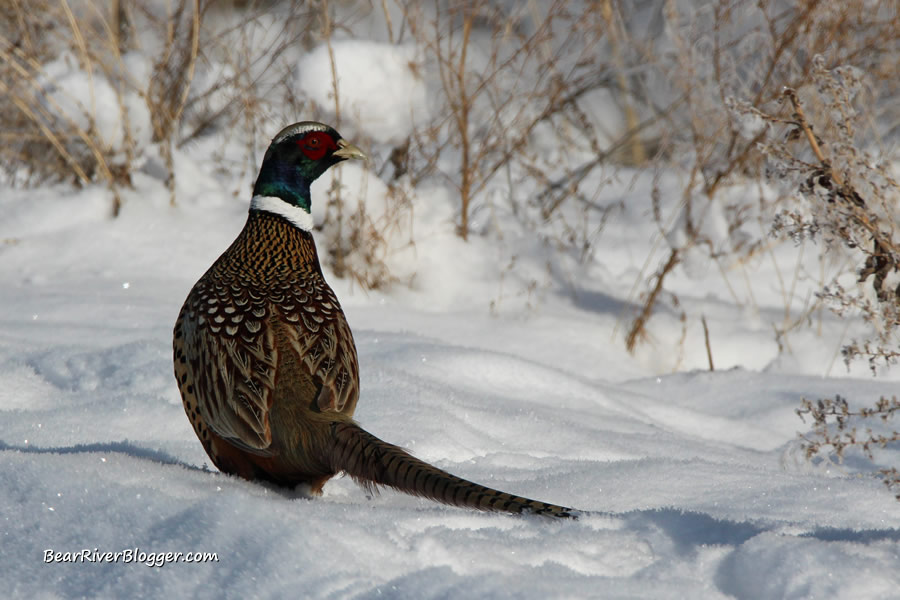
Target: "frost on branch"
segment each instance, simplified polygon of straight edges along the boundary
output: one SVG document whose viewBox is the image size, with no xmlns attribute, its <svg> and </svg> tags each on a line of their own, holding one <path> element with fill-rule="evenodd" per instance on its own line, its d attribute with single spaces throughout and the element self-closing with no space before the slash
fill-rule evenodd
<svg viewBox="0 0 900 600">
<path fill-rule="evenodd" d="M 773 235 L 789 237 L 795 241 L 810 239 L 822 244 L 823 252 L 850 256 L 856 264 L 856 287 L 842 285 L 836 280 L 822 289 L 818 296 L 835 312 L 843 316 L 861 316 L 870 327 L 871 334 L 865 340 L 853 340 L 842 349 L 845 359 L 867 358 L 874 373 L 879 366 L 894 364 L 897 358 L 900 284 L 900 246 L 896 229 L 900 186 L 889 172 L 887 160 L 864 147 L 865 137 L 861 123 L 866 117 L 855 105 L 866 83 L 859 69 L 847 68 L 826 69 L 821 57 L 816 58 L 812 89 L 797 90 L 786 88 L 780 105 L 769 114 L 735 101 L 731 104 L 739 122 L 762 117 L 769 126 L 758 146 L 768 160 L 766 172 L 769 181 L 784 191 L 788 198 L 774 220 Z M 807 116 L 805 106 L 812 106 L 814 111 Z"/>
<path fill-rule="evenodd" d="M 803 437 L 802 447 L 808 460 L 823 455 L 836 458 L 838 462 L 843 462 L 846 451 L 855 449 L 862 452 L 869 461 L 876 461 L 875 451 L 887 447 L 900 441 L 900 432 L 888 429 L 887 424 L 900 409 L 900 403 L 896 396 L 889 399 L 882 397 L 871 407 L 861 407 L 856 410 L 852 410 L 846 398 L 837 395 L 833 398 L 821 399 L 815 402 L 803 398 L 801 408 L 796 411 L 802 420 L 806 421 L 805 416 L 812 418 L 812 430 Z M 900 471 L 895 467 L 885 466 L 878 469 L 876 473 L 900 501 Z M 857 424 L 867 419 L 873 424 L 863 429 Z"/>
<path fill-rule="evenodd" d="M 771 164 L 767 173 L 773 183 L 784 189 L 790 199 L 774 221 L 773 235 L 787 236 L 795 240 L 811 239 L 821 243 L 823 254 L 843 253 L 853 258 L 857 267 L 854 287 L 835 280 L 820 291 L 818 296 L 837 314 L 845 318 L 863 318 L 870 332 L 866 339 L 852 341 L 841 349 L 846 362 L 864 357 L 874 372 L 897 362 L 900 313 L 900 253 L 896 228 L 900 187 L 889 173 L 887 160 L 867 150 L 860 122 L 866 117 L 857 107 L 856 99 L 865 89 L 865 79 L 857 68 L 826 69 L 822 57 L 816 57 L 812 90 L 799 91 L 786 87 L 778 114 L 766 114 L 735 102 L 734 109 L 739 115 L 762 116 L 770 126 L 759 146 Z M 876 465 L 876 473 L 892 491 L 900 491 L 900 475 L 896 467 L 877 465 L 875 451 L 900 442 L 900 433 L 886 424 L 900 408 L 897 398 L 881 398 L 872 406 L 853 409 L 846 399 L 837 396 L 812 402 L 805 399 L 797 415 L 812 417 L 813 429 L 802 438 L 807 459 L 823 456 L 843 461 L 846 452 L 855 448 Z"/>
</svg>

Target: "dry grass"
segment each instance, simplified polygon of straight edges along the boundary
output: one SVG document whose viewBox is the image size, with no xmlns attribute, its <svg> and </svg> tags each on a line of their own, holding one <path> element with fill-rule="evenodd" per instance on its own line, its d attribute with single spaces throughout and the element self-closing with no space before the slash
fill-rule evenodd
<svg viewBox="0 0 900 600">
<path fill-rule="evenodd" d="M 896 3 L 851 1 L 842 3 L 809 1 L 787 5 L 774 1 L 747 3 L 714 1 L 692 11 L 668 2 L 662 14 L 674 51 L 667 56 L 654 49 L 653 42 L 635 43 L 636 58 L 643 63 L 644 81 L 653 84 L 653 92 L 635 85 L 635 92 L 645 104 L 657 103 L 668 94 L 669 100 L 660 105 L 660 155 L 665 169 L 672 165 L 667 157 L 679 156 L 687 175 L 682 204 L 672 213 L 654 212 L 662 239 L 672 239 L 673 226 L 682 227 L 682 245 L 668 248 L 655 271 L 643 276 L 639 315 L 632 321 L 625 339 L 630 350 L 647 337 L 647 328 L 657 302 L 666 296 L 666 278 L 676 269 L 688 252 L 703 251 L 723 274 L 723 285 L 730 290 L 732 285 L 726 275 L 730 265 L 740 266 L 756 255 L 770 252 L 766 223 L 760 222 L 759 235 L 722 256 L 701 230 L 704 211 L 695 206 L 700 198 L 706 203 L 718 203 L 729 218 L 729 232 L 742 228 L 753 211 L 769 219 L 785 199 L 761 200 L 757 210 L 728 203 L 720 192 L 733 183 L 765 177 L 766 159 L 759 146 L 765 132 L 748 132 L 734 113 L 734 103 L 762 111 L 780 102 L 784 87 L 805 90 L 814 84 L 817 55 L 831 69 L 843 64 L 853 64 L 868 72 L 869 89 L 866 134 L 877 143 L 887 120 L 896 123 L 897 111 L 889 100 L 898 96 L 896 73 L 900 67 L 900 55 L 896 33 L 900 24 L 900 7 Z M 786 343 L 786 334 L 821 304 L 817 298 L 797 316 L 790 309 L 793 287 L 799 275 L 795 272 L 781 276 L 786 305 L 784 323 L 775 326 L 780 343 Z"/>
<path fill-rule="evenodd" d="M 136 80 L 125 58 L 134 43 L 133 24 L 140 3 L 86 1 L 80 2 L 42 0 L 30 3 L 15 1 L 0 13 L 0 85 L 4 134 L 7 140 L 0 151 L 0 166 L 14 182 L 70 181 L 82 185 L 99 180 L 107 184 L 113 196 L 112 215 L 117 215 L 121 205 L 120 188 L 131 185 L 131 174 L 143 155 L 142 141 L 135 140 L 134 124 L 142 112 L 149 115 L 154 141 L 161 144 L 171 178 L 173 170 L 171 156 L 167 152 L 185 104 L 198 50 L 200 0 L 182 0 L 172 8 L 172 13 L 148 25 L 167 31 L 160 57 L 148 82 Z M 60 61 L 66 61 L 83 74 L 89 88 L 84 95 L 79 84 L 53 67 Z M 100 124 L 111 118 L 118 123 L 119 135 Z M 108 114 L 110 96 L 119 112 L 114 117 Z M 182 24 L 187 23 L 188 35 L 183 35 Z"/>
<path fill-rule="evenodd" d="M 867 460 L 874 461 L 879 451 L 900 442 L 900 432 L 885 427 L 900 410 L 900 402 L 895 396 L 890 399 L 882 397 L 870 407 L 863 406 L 855 410 L 851 409 L 847 399 L 836 396 L 814 402 L 804 399 L 801 408 L 796 411 L 800 419 L 812 418 L 812 429 L 808 434 L 801 436 L 803 449 L 808 461 L 820 456 L 841 463 L 850 452 L 859 451 Z M 886 466 L 874 472 L 896 496 L 900 501 L 900 472 L 896 467 Z"/>
<path fill-rule="evenodd" d="M 476 199 L 498 180 L 518 188 L 538 189 L 551 180 L 559 165 L 548 165 L 547 156 L 536 155 L 532 137 L 541 124 L 567 134 L 558 143 L 601 155 L 598 135 L 579 107 L 578 100 L 591 92 L 612 85 L 600 56 L 605 22 L 600 12 L 593 10 L 580 14 L 572 11 L 574 3 L 564 0 L 541 3 L 529 2 L 501 6 L 484 0 L 473 2 L 404 3 L 404 27 L 424 56 L 422 69 L 435 74 L 439 91 L 434 119 L 416 130 L 404 155 L 415 157 L 403 167 L 414 183 L 435 175 L 456 189 L 459 199 L 458 233 L 465 240 L 471 232 L 471 215 Z M 536 194 L 529 201 L 540 204 L 544 220 L 550 218 L 562 202 L 578 193 L 569 187 L 552 199 Z"/>
<path fill-rule="evenodd" d="M 897 362 L 900 320 L 900 288 L 896 285 L 900 270 L 900 242 L 896 223 L 900 217 L 900 184 L 891 175 L 886 157 L 860 147 L 858 137 L 865 115 L 856 104 L 863 82 L 862 72 L 849 68 L 827 69 L 821 56 L 816 61 L 814 81 L 819 107 L 815 114 L 808 114 L 795 89 L 785 88 L 782 108 L 776 115 L 759 111 L 748 105 L 739 105 L 735 110 L 760 119 L 764 125 L 759 148 L 770 158 L 770 173 L 792 201 L 775 216 L 774 232 L 794 240 L 808 239 L 821 240 L 821 253 L 841 253 L 854 257 L 856 289 L 847 289 L 839 276 L 822 288 L 819 298 L 841 315 L 859 314 L 870 325 L 874 335 L 870 339 L 853 341 L 843 349 L 846 361 L 866 357 L 874 373 L 879 365 Z"/>
<path fill-rule="evenodd" d="M 879 366 L 895 364 L 900 354 L 900 239 L 897 224 L 900 220 L 900 184 L 889 174 L 887 159 L 876 149 L 860 143 L 868 121 L 864 93 L 866 77 L 859 69 L 844 67 L 828 68 L 822 56 L 813 58 L 812 89 L 804 102 L 794 88 L 785 88 L 781 105 L 771 112 L 760 111 L 748 103 L 737 104 L 734 109 L 741 117 L 760 120 L 760 148 L 770 162 L 770 176 L 792 201 L 781 209 L 775 221 L 775 232 L 791 239 L 816 239 L 823 254 L 843 253 L 855 258 L 855 286 L 847 286 L 840 275 L 823 287 L 817 297 L 835 312 L 847 318 L 862 318 L 872 333 L 867 339 L 853 340 L 842 349 L 846 361 L 865 358 L 875 374 Z M 872 405 L 851 410 L 846 400 L 838 396 L 813 403 L 805 399 L 797 414 L 813 418 L 813 429 L 802 438 L 808 460 L 821 455 L 842 461 L 846 451 L 857 450 L 872 462 L 878 450 L 898 444 L 900 432 L 885 428 L 900 407 L 896 399 L 881 398 Z M 900 477 L 895 466 L 878 469 L 877 473 L 892 491 L 900 490 Z M 881 422 L 873 429 L 877 417 Z"/>
<path fill-rule="evenodd" d="M 64 181 L 82 185 L 98 181 L 107 184 L 113 195 L 112 214 L 117 214 L 121 203 L 119 189 L 131 185 L 131 173 L 143 164 L 150 149 L 161 158 L 171 202 L 175 203 L 174 149 L 215 129 L 248 133 L 248 147 L 255 147 L 260 139 L 270 135 L 271 105 L 279 104 L 280 119 L 296 117 L 302 107 L 291 90 L 275 89 L 283 83 L 281 55 L 307 37 L 311 11 L 303 4 L 290 4 L 275 40 L 263 48 L 245 36 L 251 25 L 267 16 L 270 2 L 242 2 L 229 6 L 209 0 L 175 0 L 165 3 L 142 0 L 58 0 L 40 0 L 28 3 L 17 0 L 0 7 L 0 109 L 5 143 L 0 149 L 0 167 L 13 183 L 26 185 L 50 181 Z M 228 76 L 195 85 L 197 71 L 223 63 Z M 206 26 L 206 17 L 219 10 L 239 15 L 231 26 Z M 119 109 L 115 119 L 120 130 L 114 135 L 102 124 L 110 119 L 109 95 Z M 146 70 L 135 69 L 134 57 L 150 60 Z M 68 83 L 76 80 L 89 82 L 87 92 Z M 271 82 L 262 82 L 263 74 L 271 74 Z M 148 131 L 136 131 L 144 122 Z M 65 68 L 53 66 L 65 60 Z M 150 48 L 142 47 L 150 39 Z"/>
<path fill-rule="evenodd" d="M 371 287 L 392 279 L 382 257 L 388 232 L 403 230 L 419 184 L 436 178 L 458 191 L 458 234 L 502 234 L 503 222 L 482 217 L 502 202 L 505 216 L 521 220 L 551 247 L 587 261 L 613 207 L 594 202 L 603 183 L 597 172 L 614 164 L 686 171 L 681 204 L 672 212 L 653 203 L 661 251 L 648 261 L 632 299 L 641 305 L 625 335 L 629 350 L 647 338 L 657 303 L 677 300 L 668 288 L 668 279 L 689 252 L 702 251 L 721 270 L 725 287 L 733 286 L 726 273 L 769 251 L 772 243 L 760 219 L 758 236 L 722 255 L 702 232 L 702 202 L 723 204 L 731 232 L 744 227 L 753 211 L 728 201 L 720 191 L 745 178 L 761 176 L 766 165 L 755 135 L 747 136 L 736 123 L 733 99 L 761 111 L 778 101 L 783 85 L 802 91 L 812 83 L 813 55 L 823 55 L 827 67 L 854 63 L 870 77 L 868 133 L 898 127 L 897 110 L 885 106 L 884 98 L 896 97 L 898 6 L 892 2 L 777 1 L 634 4 L 615 0 L 500 3 L 487 0 L 414 2 L 373 0 L 300 2 L 177 0 L 167 3 L 84 0 L 74 11 L 68 0 L 11 1 L 0 8 L 0 98 L 6 142 L 0 150 L 0 167 L 15 181 L 107 182 L 115 197 L 147 150 L 130 131 L 131 119 L 124 118 L 122 140 L 111 145 L 96 127 L 89 99 L 58 102 L 59 94 L 47 93 L 45 65 L 67 51 L 89 75 L 112 86 L 124 114 L 129 93 L 140 96 L 151 118 L 151 144 L 159 149 L 174 202 L 174 150 L 214 130 L 243 138 L 249 151 L 242 169 L 252 172 L 276 124 L 304 118 L 326 118 L 337 124 L 343 117 L 338 89 L 334 84 L 334 106 L 313 110 L 291 85 L 289 51 L 330 43 L 334 35 L 352 35 L 356 23 L 347 14 L 381 15 L 390 41 L 417 46 L 423 61 L 411 66 L 433 85 L 434 118 L 418 127 L 408 139 L 386 150 L 380 173 L 394 191 L 396 222 L 376 224 L 357 217 L 355 202 L 342 199 L 338 187 L 330 196 L 332 267 Z M 137 31 L 153 30 L 162 42 L 146 81 L 131 81 L 122 57 L 139 42 Z M 598 93 L 607 95 L 622 113 L 622 127 L 608 132 L 588 112 Z M 799 315 L 788 308 L 797 273 L 784 273 L 785 321 L 776 327 L 782 339 L 821 303 L 817 298 Z M 252 34 L 264 20 L 273 41 L 263 48 Z M 225 65 L 221 77 L 198 85 L 197 74 Z M 674 226 L 685 229 L 679 247 L 663 247 Z M 773 215 L 775 206 L 761 206 L 757 214 Z M 273 24 L 265 21 L 273 10 L 280 16 Z M 547 149 L 546 131 L 553 132 L 552 148 Z"/>
<path fill-rule="evenodd" d="M 99 69 L 95 48 L 87 45 L 82 30 L 87 24 L 83 18 L 77 18 L 67 2 L 44 6 L 39 11 L 16 1 L 0 13 L 0 87 L 5 141 L 0 159 L 12 177 L 42 179 L 72 179 L 83 184 L 100 177 L 113 188 L 127 181 L 127 170 L 116 164 L 110 147 L 98 133 L 93 118 L 80 122 L 77 115 L 62 106 L 62 101 L 82 107 L 94 101 L 93 76 L 90 81 L 90 98 L 60 98 L 49 93 L 43 77 L 43 62 L 52 56 L 55 36 L 60 35 L 69 38 L 73 59 L 78 61 L 92 74 Z M 114 193 L 113 213 L 118 212 L 119 196 Z M 30 166 L 28 173 L 19 173 L 17 167 L 23 164 Z M 103 25 L 102 15 L 95 15 Z"/>
</svg>

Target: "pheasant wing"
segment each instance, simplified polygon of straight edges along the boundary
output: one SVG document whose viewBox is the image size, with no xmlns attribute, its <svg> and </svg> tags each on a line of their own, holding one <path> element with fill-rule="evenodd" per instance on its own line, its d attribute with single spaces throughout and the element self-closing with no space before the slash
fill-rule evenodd
<svg viewBox="0 0 900 600">
<path fill-rule="evenodd" d="M 250 290 L 221 286 L 206 286 L 198 284 L 183 307 L 176 326 L 176 373 L 182 388 L 182 393 L 212 431 L 240 447 L 264 455 L 272 440 L 269 413 L 272 402 L 278 353 L 273 330 L 267 324 L 271 314 L 271 306 Z M 179 343 L 183 344 L 183 362 L 178 359 Z"/>
<path fill-rule="evenodd" d="M 314 405 L 320 411 L 352 414 L 358 398 L 358 367 L 356 351 L 351 331 L 334 293 L 324 280 L 319 277 L 309 277 L 302 282 L 292 281 L 290 287 L 282 291 L 285 300 L 274 305 L 279 314 L 287 340 L 297 359 L 317 390 Z"/>
</svg>

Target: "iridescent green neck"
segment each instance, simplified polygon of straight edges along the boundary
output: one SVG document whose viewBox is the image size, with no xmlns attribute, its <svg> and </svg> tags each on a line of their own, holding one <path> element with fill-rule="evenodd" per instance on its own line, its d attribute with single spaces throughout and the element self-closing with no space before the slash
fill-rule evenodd
<svg viewBox="0 0 900 600">
<path fill-rule="evenodd" d="M 313 178 L 308 177 L 302 166 L 295 165 L 280 161 L 273 157 L 267 157 L 262 166 L 253 191 L 253 196 L 262 196 L 277 197 L 292 205 L 297 206 L 308 212 L 310 211 L 310 184 Z"/>
</svg>

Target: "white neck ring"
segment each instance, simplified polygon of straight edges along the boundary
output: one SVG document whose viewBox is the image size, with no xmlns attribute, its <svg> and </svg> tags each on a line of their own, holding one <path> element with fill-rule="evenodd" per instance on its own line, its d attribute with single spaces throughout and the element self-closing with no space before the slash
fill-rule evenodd
<svg viewBox="0 0 900 600">
<path fill-rule="evenodd" d="M 256 195 L 251 199 L 250 210 L 257 210 L 281 216 L 288 220 L 291 224 L 302 230 L 309 232 L 313 227 L 313 220 L 311 214 L 301 207 L 292 205 L 278 197 Z"/>
</svg>

